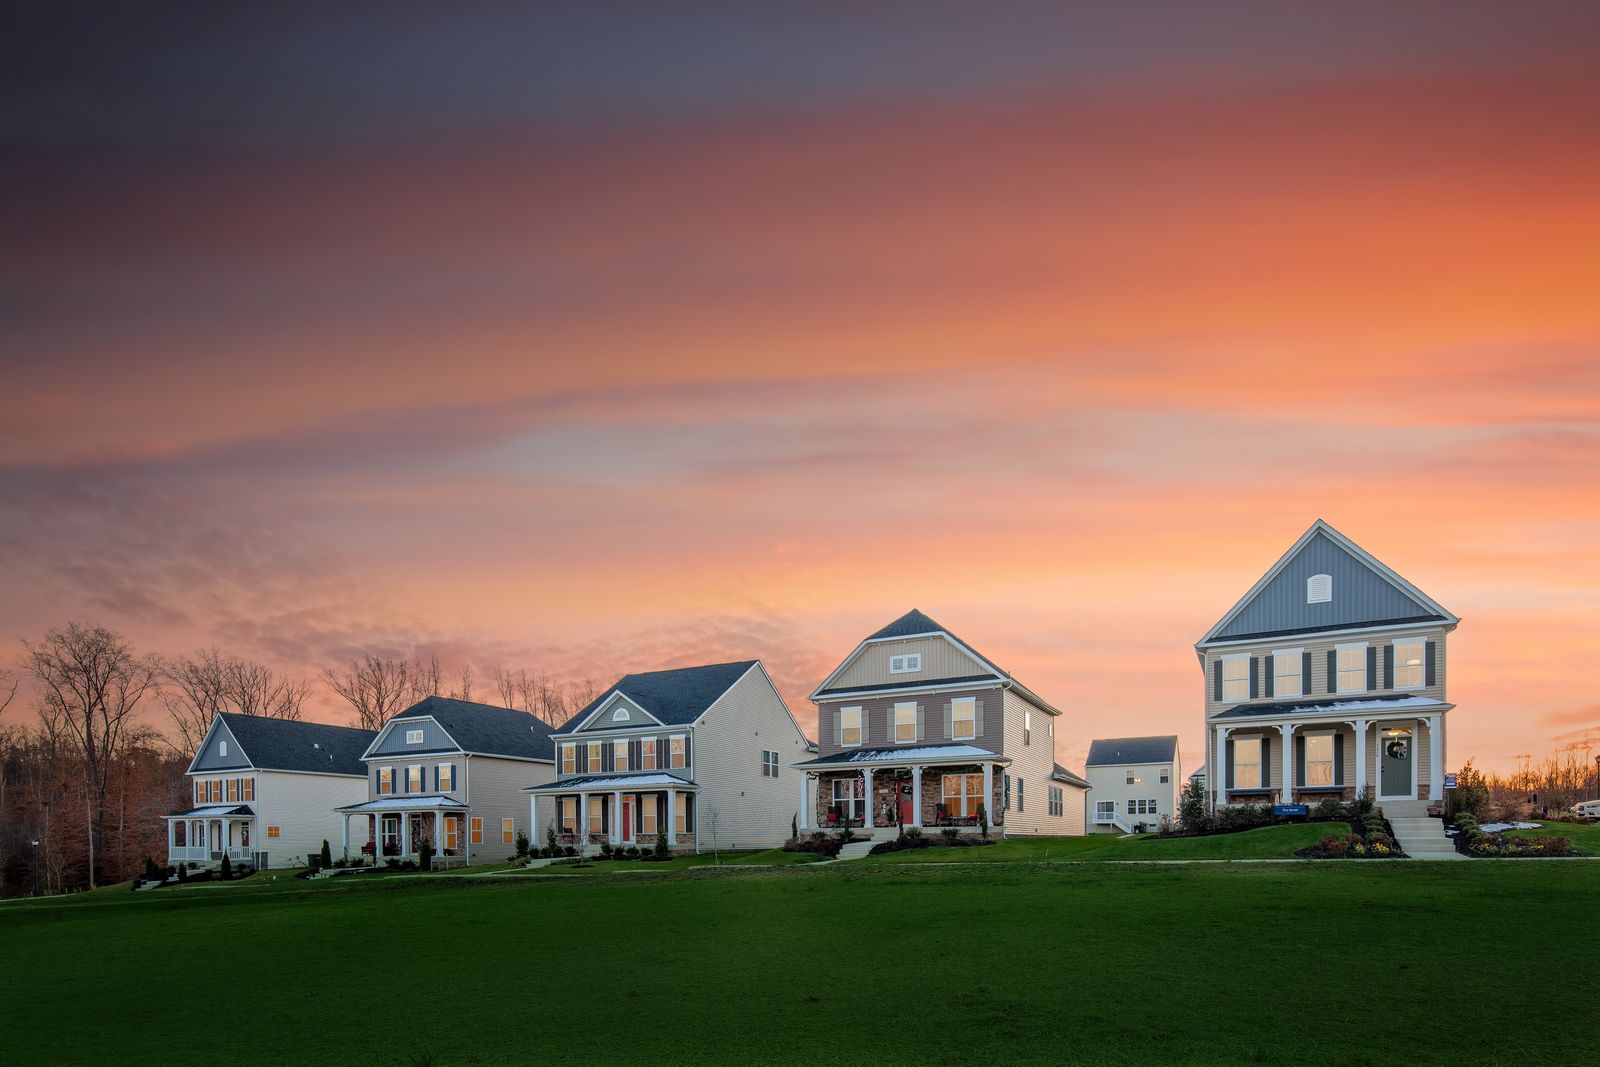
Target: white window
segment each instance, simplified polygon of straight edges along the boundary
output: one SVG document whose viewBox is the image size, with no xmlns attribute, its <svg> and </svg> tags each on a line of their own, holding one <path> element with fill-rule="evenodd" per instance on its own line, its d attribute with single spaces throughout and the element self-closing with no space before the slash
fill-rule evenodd
<svg viewBox="0 0 1600 1067">
<path fill-rule="evenodd" d="M 1061 817 L 1064 813 L 1063 796 L 1063 791 L 1060 787 L 1048 787 L 1048 811 L 1051 816 Z"/>
<path fill-rule="evenodd" d="M 944 818 L 976 818 L 979 807 L 985 803 L 982 792 L 983 778 L 982 774 L 947 774 L 941 776 L 941 805 Z"/>
<path fill-rule="evenodd" d="M 669 737 L 669 768 L 681 769 L 687 767 L 687 738 L 683 734 Z"/>
<path fill-rule="evenodd" d="M 1336 650 L 1337 692 L 1342 693 L 1364 692 L 1367 687 L 1367 645 L 1363 643 L 1339 644 Z"/>
<path fill-rule="evenodd" d="M 960 697 L 953 700 L 951 705 L 952 725 L 952 738 L 956 740 L 973 740 L 976 736 L 976 697 Z"/>
<path fill-rule="evenodd" d="M 439 791 L 444 792 L 450 791 L 454 789 L 453 776 L 453 764 L 444 763 L 436 765 L 436 778 Z"/>
<path fill-rule="evenodd" d="M 688 804 L 688 795 L 680 792 L 675 797 L 674 825 L 676 833 L 689 833 L 687 816 Z"/>
<path fill-rule="evenodd" d="M 380 795 L 386 795 L 394 793 L 394 768 L 390 767 L 379 768 L 378 777 L 378 791 Z"/>
<path fill-rule="evenodd" d="M 1334 785 L 1334 737 L 1329 734 L 1308 735 L 1304 738 L 1305 754 L 1305 785 L 1312 787 Z"/>
<path fill-rule="evenodd" d="M 1114 801 L 1097 801 L 1095 809 L 1095 821 L 1098 823 L 1104 823 L 1111 822 L 1115 815 L 1115 808 L 1116 806 Z"/>
<path fill-rule="evenodd" d="M 1236 654 L 1223 656 L 1223 700 L 1230 702 L 1249 700 L 1249 682 L 1250 658 L 1248 654 Z"/>
<path fill-rule="evenodd" d="M 769 750 L 763 750 L 762 757 L 762 777 L 778 778 L 778 752 Z"/>
<path fill-rule="evenodd" d="M 1125 773 L 1125 785 L 1132 785 L 1141 784 L 1142 779 L 1130 770 Z"/>
<path fill-rule="evenodd" d="M 414 765 L 406 767 L 406 792 L 411 793 L 421 793 L 424 789 L 423 781 L 424 779 L 422 765 Z"/>
<path fill-rule="evenodd" d="M 219 740 L 219 755 L 224 756 L 228 755 L 227 740 Z"/>
<path fill-rule="evenodd" d="M 1393 646 L 1394 666 L 1394 689 L 1421 688 L 1424 682 L 1424 660 L 1425 648 L 1423 640 L 1396 641 Z"/>
<path fill-rule="evenodd" d="M 1025 780 L 1019 776 L 1015 779 L 1016 795 L 1016 809 L 1019 813 L 1025 811 Z"/>
<path fill-rule="evenodd" d="M 910 654 L 894 655 L 890 657 L 890 672 L 895 674 L 915 672 L 921 670 L 921 653 L 912 653 Z"/>
<path fill-rule="evenodd" d="M 840 709 L 840 745 L 845 746 L 858 746 L 862 744 L 863 736 L 863 709 L 859 707 L 848 707 Z"/>
<path fill-rule="evenodd" d="M 589 742 L 586 746 L 586 768 L 589 773 L 597 773 L 603 770 L 603 747 L 601 742 Z"/>
<path fill-rule="evenodd" d="M 641 769 L 653 770 L 657 768 L 657 740 L 653 738 L 646 738 L 641 740 Z"/>
<path fill-rule="evenodd" d="M 629 741 L 622 739 L 618 739 L 613 742 L 613 770 L 624 771 L 629 769 Z"/>
<path fill-rule="evenodd" d="M 1332 598 L 1332 579 L 1330 574 L 1318 574 L 1307 578 L 1307 604 L 1331 602 Z"/>
<path fill-rule="evenodd" d="M 405 737 L 406 744 L 421 744 L 424 739 L 424 731 L 421 729 L 407 729 Z"/>
<path fill-rule="evenodd" d="M 562 756 L 561 768 L 563 774 L 570 775 L 576 773 L 576 744 L 563 744 L 561 748 Z"/>
<path fill-rule="evenodd" d="M 1170 784 L 1170 768 L 1164 768 L 1166 767 L 1160 769 L 1159 776 L 1159 784 Z"/>
<path fill-rule="evenodd" d="M 849 778 L 837 778 L 833 780 L 830 815 L 845 820 L 855 820 L 861 817 L 864 803 L 864 780 L 858 776 Z"/>
<path fill-rule="evenodd" d="M 1031 743 L 1031 711 L 1025 709 L 1024 713 L 1023 732 L 1023 744 L 1027 745 Z"/>
<path fill-rule="evenodd" d="M 1127 814 L 1132 815 L 1157 815 L 1156 800 L 1137 800 L 1129 799 L 1127 803 Z"/>
<path fill-rule="evenodd" d="M 1262 787 L 1262 742 L 1260 737 L 1241 737 L 1234 740 L 1234 789 L 1254 789 Z"/>
<path fill-rule="evenodd" d="M 626 722 L 629 718 L 628 710 L 624 707 L 619 707 L 613 712 L 612 719 L 613 722 Z"/>
<path fill-rule="evenodd" d="M 1290 697 L 1302 695 L 1303 689 L 1303 649 L 1280 650 L 1273 652 L 1274 697 Z"/>
<path fill-rule="evenodd" d="M 913 742 L 917 741 L 917 704 L 913 702 L 895 703 L 894 710 L 895 738 L 897 743 Z"/>
</svg>

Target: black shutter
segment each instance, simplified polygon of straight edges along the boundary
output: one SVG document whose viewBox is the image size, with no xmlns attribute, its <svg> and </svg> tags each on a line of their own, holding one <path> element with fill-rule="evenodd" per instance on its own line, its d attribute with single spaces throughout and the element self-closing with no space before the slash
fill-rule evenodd
<svg viewBox="0 0 1600 1067">
<path fill-rule="evenodd" d="M 1306 695 L 1310 695 L 1312 691 L 1312 654 L 1306 650 L 1302 655 L 1302 681 L 1301 692 Z"/>
<path fill-rule="evenodd" d="M 1270 770 L 1272 765 L 1270 743 L 1270 735 L 1262 734 L 1260 743 L 1261 765 L 1260 784 L 1263 789 L 1271 789 L 1271 777 Z"/>
<path fill-rule="evenodd" d="M 1368 645 L 1367 651 L 1366 687 L 1369 691 L 1377 688 L 1377 651 L 1374 646 Z"/>
<path fill-rule="evenodd" d="M 1436 685 L 1436 643 L 1428 640 L 1425 645 L 1425 685 L 1430 687 Z"/>
<path fill-rule="evenodd" d="M 614 771 L 614 746 L 610 741 L 602 742 L 601 753 L 601 766 L 602 770 L 607 772 Z"/>
<path fill-rule="evenodd" d="M 1271 698 L 1275 695 L 1275 656 L 1269 654 L 1262 658 L 1262 667 L 1264 679 L 1263 689 L 1266 697 Z"/>
<path fill-rule="evenodd" d="M 1338 669 L 1337 651 L 1331 648 L 1327 653 L 1327 665 L 1326 692 L 1331 693 L 1336 692 Z"/>
<path fill-rule="evenodd" d="M 1259 661 L 1257 657 L 1251 656 L 1249 661 L 1250 663 L 1250 678 L 1249 695 L 1251 699 L 1256 699 L 1259 695 L 1258 672 Z"/>
<path fill-rule="evenodd" d="M 1333 771 L 1334 783 L 1341 786 L 1344 784 L 1344 746 L 1342 733 L 1335 733 L 1333 741 L 1333 758 L 1334 764 Z"/>
<path fill-rule="evenodd" d="M 1394 644 L 1384 646 L 1383 655 L 1384 659 L 1383 666 L 1383 689 L 1394 689 Z"/>
<path fill-rule="evenodd" d="M 1234 741 L 1230 736 L 1225 743 L 1226 754 L 1225 767 L 1225 790 L 1232 790 L 1234 786 Z"/>
<path fill-rule="evenodd" d="M 690 734 L 686 733 L 684 737 L 685 769 L 692 767 L 691 743 L 692 739 Z M 864 725 L 866 717 L 864 713 L 863 718 Z"/>
<path fill-rule="evenodd" d="M 1223 700 L 1223 663 L 1220 658 L 1213 661 L 1212 681 L 1213 695 L 1213 700 L 1219 702 Z"/>
<path fill-rule="evenodd" d="M 1306 785 L 1306 769 L 1305 736 L 1296 736 L 1295 741 L 1296 780 L 1302 788 Z"/>
</svg>

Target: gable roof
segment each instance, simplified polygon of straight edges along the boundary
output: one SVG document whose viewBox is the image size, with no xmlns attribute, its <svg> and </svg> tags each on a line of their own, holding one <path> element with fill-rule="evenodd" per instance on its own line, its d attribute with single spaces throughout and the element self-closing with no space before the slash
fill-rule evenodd
<svg viewBox="0 0 1600 1067">
<path fill-rule="evenodd" d="M 1178 742 L 1177 735 L 1151 736 L 1092 740 L 1085 767 L 1126 765 L 1171 762 L 1175 759 Z"/>
<path fill-rule="evenodd" d="M 1084 778 L 1056 763 L 1054 767 L 1052 777 L 1084 789 L 1092 788 L 1091 784 Z"/>
<path fill-rule="evenodd" d="M 1214 642 L 1253 640 L 1302 633 L 1376 626 L 1439 622 L 1453 627 L 1459 619 L 1411 583 L 1321 519 L 1316 520 L 1197 644 L 1198 649 Z M 1333 575 L 1333 599 L 1313 604 L 1306 602 L 1305 579 L 1319 572 Z"/>
<path fill-rule="evenodd" d="M 537 716 L 519 710 L 431 695 L 392 717 L 386 727 L 398 720 L 427 716 L 433 718 L 465 753 L 549 761 L 554 762 L 554 749 L 550 739 L 553 728 Z"/>
<path fill-rule="evenodd" d="M 251 767 L 258 769 L 365 776 L 366 770 L 360 758 L 376 736 L 374 731 L 313 722 L 280 719 L 223 712 L 215 716 L 234 737 Z"/>
<path fill-rule="evenodd" d="M 692 724 L 757 663 L 757 659 L 725 663 L 629 674 L 624 676 L 553 733 L 566 735 L 575 732 L 604 704 L 619 693 L 664 725 L 672 726 Z"/>
<path fill-rule="evenodd" d="M 898 689 L 925 688 L 950 684 L 996 680 L 1002 682 L 1002 688 L 1012 689 L 1042 710 L 1052 714 L 1061 714 L 1057 709 L 1017 681 L 1010 673 L 999 667 L 949 630 L 919 610 L 914 608 L 862 640 L 810 695 L 812 700 L 844 693 L 860 693 Z M 940 636 L 952 643 L 990 673 L 898 683 L 863 686 L 830 687 L 830 683 L 844 671 L 862 652 L 867 646 L 876 642 L 922 636 Z"/>
</svg>

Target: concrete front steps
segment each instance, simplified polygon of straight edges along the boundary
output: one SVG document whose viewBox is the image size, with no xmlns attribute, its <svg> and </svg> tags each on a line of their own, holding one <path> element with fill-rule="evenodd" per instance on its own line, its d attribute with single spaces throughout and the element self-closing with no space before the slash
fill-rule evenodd
<svg viewBox="0 0 1600 1067">
<path fill-rule="evenodd" d="M 868 855 L 875 842 L 870 840 L 854 840 L 842 847 L 837 857 L 837 861 L 846 861 L 860 859 Z"/>
<path fill-rule="evenodd" d="M 1389 802 L 1381 805 L 1401 849 L 1413 858 L 1432 860 L 1457 860 L 1466 858 L 1456 851 L 1453 841 L 1445 834 L 1442 819 L 1426 816 L 1427 802 L 1423 801 Z"/>
</svg>

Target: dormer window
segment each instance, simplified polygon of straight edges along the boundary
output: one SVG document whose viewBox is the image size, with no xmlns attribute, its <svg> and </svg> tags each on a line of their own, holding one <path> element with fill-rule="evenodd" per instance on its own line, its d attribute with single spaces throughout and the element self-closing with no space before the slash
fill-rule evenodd
<svg viewBox="0 0 1600 1067">
<path fill-rule="evenodd" d="M 1307 578 L 1307 604 L 1332 602 L 1332 576 L 1327 574 L 1318 574 Z"/>
<path fill-rule="evenodd" d="M 406 732 L 406 744 L 419 744 L 423 743 L 424 737 L 424 731 L 421 729 L 408 729 Z"/>
<path fill-rule="evenodd" d="M 912 653 L 910 654 L 894 655 L 890 657 L 890 673 L 908 673 L 920 671 L 921 667 L 921 653 Z"/>
</svg>

